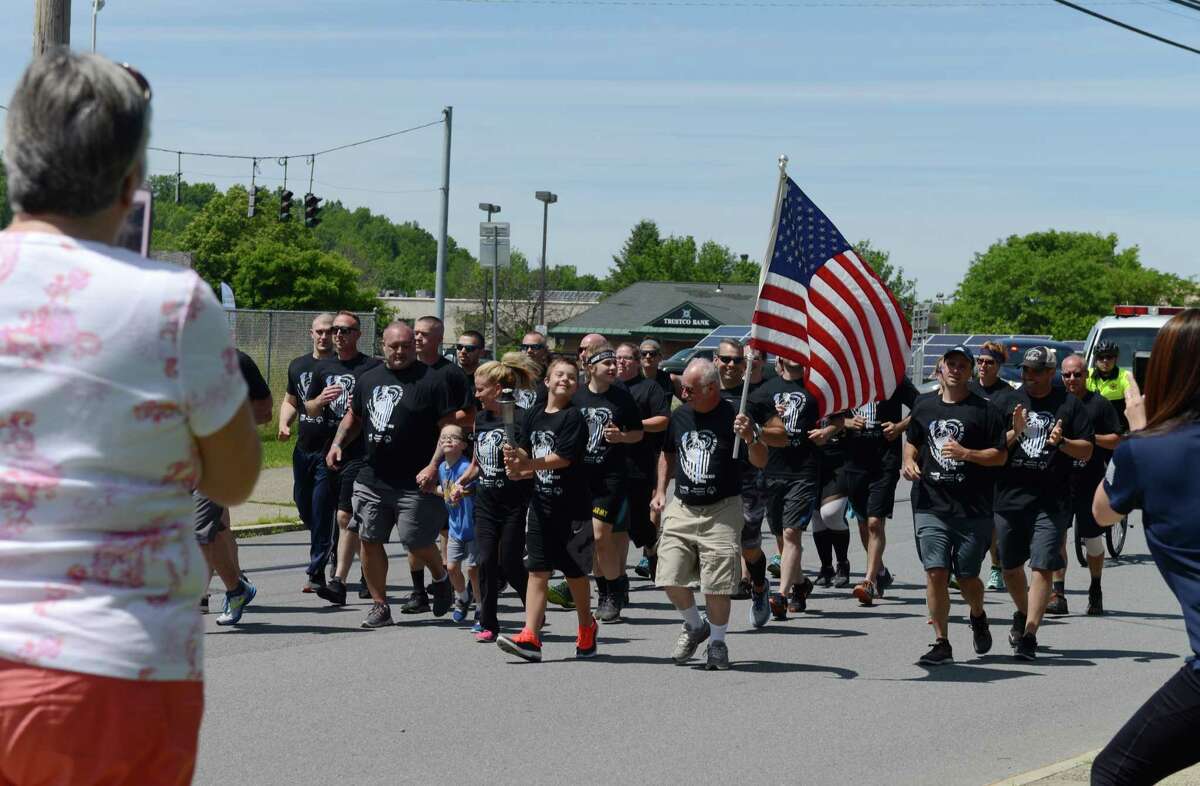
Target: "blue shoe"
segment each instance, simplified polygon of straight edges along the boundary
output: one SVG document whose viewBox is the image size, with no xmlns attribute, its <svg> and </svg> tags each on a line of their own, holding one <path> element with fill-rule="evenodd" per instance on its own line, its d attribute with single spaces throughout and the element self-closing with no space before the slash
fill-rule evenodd
<svg viewBox="0 0 1200 786">
<path fill-rule="evenodd" d="M 243 578 L 239 586 L 239 590 L 232 593 L 226 591 L 223 611 L 216 620 L 216 624 L 221 626 L 236 625 L 240 620 L 245 608 L 256 597 L 256 587 L 247 580 Z"/>
<path fill-rule="evenodd" d="M 757 591 L 752 586 L 751 591 L 750 622 L 753 628 L 760 628 L 765 626 L 771 615 L 771 611 L 769 602 L 770 586 L 770 579 L 766 579 L 766 585 L 762 592 Z"/>
<path fill-rule="evenodd" d="M 650 563 L 648 557 L 643 556 L 637 565 L 634 569 L 635 574 L 646 579 L 650 576 Z"/>
<path fill-rule="evenodd" d="M 458 623 L 463 623 L 467 618 L 469 611 L 469 601 L 459 600 L 455 599 L 451 615 L 453 622 Z"/>
<path fill-rule="evenodd" d="M 767 570 L 772 577 L 779 578 L 781 570 L 781 556 L 778 554 L 772 556 L 768 564 Z"/>
<path fill-rule="evenodd" d="M 476 619 L 471 630 L 471 633 L 476 634 L 481 633 L 484 629 L 478 619 Z"/>
</svg>

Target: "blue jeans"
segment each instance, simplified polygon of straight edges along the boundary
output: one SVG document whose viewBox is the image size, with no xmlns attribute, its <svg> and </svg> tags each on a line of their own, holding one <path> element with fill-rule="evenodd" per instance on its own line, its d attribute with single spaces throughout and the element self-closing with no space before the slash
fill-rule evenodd
<svg viewBox="0 0 1200 786">
<path fill-rule="evenodd" d="M 310 559 L 307 572 L 310 576 L 322 574 L 329 559 L 333 541 L 333 531 L 336 526 L 335 515 L 336 500 L 331 490 L 324 451 L 309 452 L 303 451 L 297 446 L 293 451 L 294 498 L 299 514 L 310 534 Z"/>
</svg>

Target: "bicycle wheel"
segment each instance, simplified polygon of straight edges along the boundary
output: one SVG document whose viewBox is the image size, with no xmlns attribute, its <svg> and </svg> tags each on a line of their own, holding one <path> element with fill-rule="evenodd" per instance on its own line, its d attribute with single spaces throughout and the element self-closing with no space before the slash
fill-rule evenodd
<svg viewBox="0 0 1200 786">
<path fill-rule="evenodd" d="M 1107 529 L 1105 534 L 1108 552 L 1113 559 L 1119 559 L 1126 540 L 1128 527 L 1128 517 L 1123 517 L 1119 523 Z"/>
<path fill-rule="evenodd" d="M 1080 567 L 1087 567 L 1087 563 L 1085 555 L 1085 551 L 1082 538 L 1077 535 L 1074 540 L 1076 556 Z"/>
</svg>

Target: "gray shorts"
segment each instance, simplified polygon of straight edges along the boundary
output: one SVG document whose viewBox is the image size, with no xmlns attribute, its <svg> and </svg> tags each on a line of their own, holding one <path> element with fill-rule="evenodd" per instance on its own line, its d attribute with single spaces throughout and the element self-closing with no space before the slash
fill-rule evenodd
<svg viewBox="0 0 1200 786">
<path fill-rule="evenodd" d="M 448 539 L 447 556 L 446 558 L 448 563 L 459 563 L 467 567 L 475 567 L 477 564 L 477 540 L 464 541 L 451 537 Z"/>
<path fill-rule="evenodd" d="M 1009 570 L 1020 568 L 1027 562 L 1032 570 L 1055 571 L 1066 567 L 1062 552 L 1062 546 L 1071 521 L 1070 511 L 1051 514 L 1043 511 L 1016 511 L 994 513 L 997 542 L 1003 568 Z"/>
<path fill-rule="evenodd" d="M 973 578 L 978 576 L 984 555 L 988 552 L 992 537 L 993 521 L 991 517 L 964 518 L 943 516 L 925 511 L 917 511 L 913 513 L 917 548 L 924 570 L 948 569 L 958 578 Z"/>
<path fill-rule="evenodd" d="M 447 518 L 444 502 L 440 496 L 411 491 L 377 491 L 356 481 L 353 490 L 353 509 L 351 526 L 365 543 L 388 543 L 393 526 L 397 530 L 399 542 L 410 549 L 434 545 L 439 533 L 445 525 Z"/>
<path fill-rule="evenodd" d="M 218 533 L 227 528 L 223 520 L 226 509 L 198 492 L 193 490 L 194 510 L 194 526 L 197 542 L 202 545 L 207 545 L 213 543 Z"/>
<path fill-rule="evenodd" d="M 762 524 L 765 517 L 767 504 L 767 492 L 761 485 L 750 481 L 743 483 L 741 491 L 742 511 L 744 522 L 740 537 L 741 548 L 745 550 L 749 549 L 760 548 L 762 541 Z"/>
</svg>

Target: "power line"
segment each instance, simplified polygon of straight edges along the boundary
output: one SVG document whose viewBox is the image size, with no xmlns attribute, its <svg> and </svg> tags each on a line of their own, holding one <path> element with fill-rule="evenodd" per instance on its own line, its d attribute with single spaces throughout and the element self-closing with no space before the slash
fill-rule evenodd
<svg viewBox="0 0 1200 786">
<path fill-rule="evenodd" d="M 1178 4 L 1195 11 L 1200 11 L 1200 2 L 1196 2 L 1195 0 L 1167 0 L 1170 2 Z"/>
<path fill-rule="evenodd" d="M 345 191 L 360 191 L 369 193 L 388 194 L 405 194 L 432 193 L 440 191 L 440 188 L 388 189 L 378 189 L 350 186 L 342 186 L 321 181 L 314 181 L 315 184 L 326 188 Z M 246 180 L 245 176 L 235 175 L 237 174 L 190 171 L 184 174 L 195 176 L 200 176 L 224 181 L 241 182 Z M 257 179 L 261 181 L 283 182 L 283 178 L 261 175 L 257 175 Z M 150 173 L 155 174 L 175 176 L 176 170 L 169 170 L 153 169 Z"/>
<path fill-rule="evenodd" d="M 1065 0 L 1053 0 L 1055 2 L 1101 20 L 1146 37 L 1189 52 L 1200 55 L 1200 50 L 1133 26 Z"/>
<path fill-rule="evenodd" d="M 440 119 L 434 121 L 346 144 L 333 147 L 313 153 L 309 153 L 286 155 L 252 155 L 216 153 L 197 151 L 190 151 L 149 146 L 149 150 L 188 156 L 256 161 L 268 159 L 305 158 L 313 158 L 317 156 L 354 147 L 416 131 L 443 123 Z"/>
</svg>

